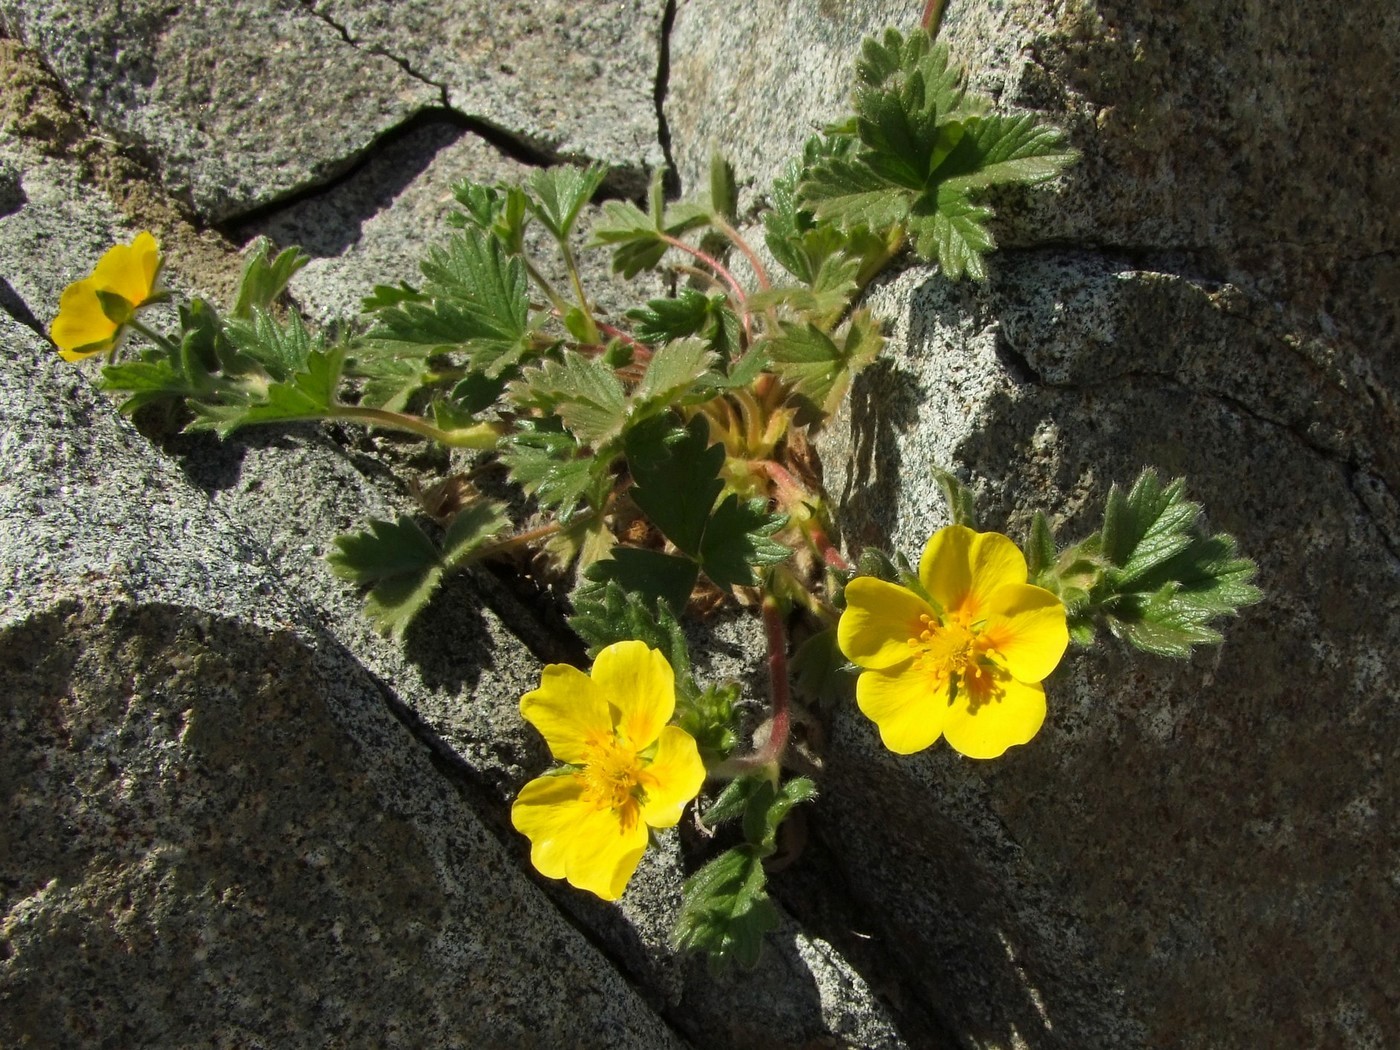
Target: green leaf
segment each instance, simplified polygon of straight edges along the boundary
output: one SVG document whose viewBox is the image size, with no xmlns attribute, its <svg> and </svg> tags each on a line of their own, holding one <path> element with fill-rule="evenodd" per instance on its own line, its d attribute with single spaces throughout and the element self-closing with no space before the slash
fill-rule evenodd
<svg viewBox="0 0 1400 1050">
<path fill-rule="evenodd" d="M 483 500 L 462 509 L 449 527 L 442 551 L 411 518 L 400 516 L 395 522 L 373 519 L 366 530 L 339 536 L 327 559 L 337 576 L 368 588 L 365 612 L 380 630 L 400 638 L 414 617 L 423 609 L 440 584 L 445 570 L 466 565 L 484 546 L 510 524 L 500 504 Z"/>
<path fill-rule="evenodd" d="M 709 171 L 709 207 L 718 217 L 731 224 L 737 222 L 738 193 L 733 166 L 716 150 L 711 156 Z"/>
<path fill-rule="evenodd" d="M 262 423 L 320 419 L 332 415 L 345 352 L 342 346 L 326 350 L 311 350 L 307 357 L 305 369 L 284 382 L 269 383 L 261 393 L 255 387 L 244 387 L 237 393 L 225 390 L 226 402 L 191 401 L 190 406 L 197 416 L 190 429 L 214 429 L 223 437 L 242 426 Z"/>
<path fill-rule="evenodd" d="M 396 522 L 374 519 L 367 530 L 340 536 L 335 539 L 337 550 L 327 556 L 333 570 L 339 577 L 370 588 L 366 601 L 366 613 L 380 630 L 400 638 L 412 619 L 428 601 L 440 582 L 443 570 L 436 544 L 409 518 L 400 516 Z"/>
<path fill-rule="evenodd" d="M 529 430 L 512 436 L 499 454 L 510 471 L 512 479 L 537 500 L 541 507 L 554 510 L 561 520 L 567 523 L 581 502 L 597 503 L 600 476 L 606 471 L 607 462 L 586 452 L 571 435 L 556 431 Z"/>
<path fill-rule="evenodd" d="M 780 322 L 778 334 L 765 344 L 772 370 L 792 385 L 795 394 L 807 403 L 806 421 L 819 422 L 835 411 L 857 373 L 876 359 L 883 344 L 883 338 L 867 311 L 860 311 L 852 317 L 839 343 L 813 324 L 798 325 L 790 322 Z"/>
<path fill-rule="evenodd" d="M 918 253 L 926 259 L 937 261 L 944 275 L 955 280 L 965 274 L 975 280 L 986 281 L 987 271 L 983 256 L 996 248 L 995 239 L 984 223 L 994 214 L 990 208 L 973 204 L 962 191 L 940 187 L 931 209 L 924 200 L 910 221 L 910 236 Z"/>
<path fill-rule="evenodd" d="M 559 360 L 547 360 L 538 367 L 528 370 L 509 387 L 508 395 L 515 404 L 557 414 L 581 443 L 601 450 L 621 435 L 629 414 L 629 404 L 622 384 L 612 369 L 602 362 L 576 353 L 567 353 Z"/>
<path fill-rule="evenodd" d="M 656 345 L 691 336 L 698 336 L 712 341 L 732 324 L 735 328 L 736 338 L 727 341 L 728 346 L 737 346 L 737 319 L 727 307 L 727 299 L 724 295 L 708 296 L 694 289 L 682 289 L 675 298 L 649 300 L 646 307 L 629 310 L 626 317 L 636 322 L 635 335 L 641 342 Z"/>
<path fill-rule="evenodd" d="M 760 856 L 766 857 L 775 853 L 778 828 L 794 806 L 817 797 L 816 785 L 807 777 L 797 777 L 787 782 L 780 788 L 775 789 L 770 781 L 765 780 L 750 796 L 744 815 L 745 838 L 757 849 Z"/>
<path fill-rule="evenodd" d="M 397 286 L 378 284 L 374 286 L 371 295 L 361 298 L 361 307 L 364 312 L 370 313 L 405 302 L 426 302 L 429 298 L 407 283 L 402 281 Z"/>
<path fill-rule="evenodd" d="M 596 562 L 588 570 L 588 579 L 601 583 L 614 582 L 634 599 L 641 599 L 656 608 L 663 602 L 677 617 L 684 611 L 699 575 L 697 565 L 690 559 L 653 550 L 619 545 L 614 547 L 610 558 Z"/>
<path fill-rule="evenodd" d="M 530 330 L 526 272 L 522 261 L 505 253 L 499 240 L 471 226 L 453 236 L 445 246 L 432 248 L 421 267 L 427 280 L 425 290 L 435 301 L 430 309 L 418 303 L 404 303 L 379 313 L 379 326 L 387 331 L 370 333 L 381 338 L 433 345 L 445 349 L 460 345 L 472 354 L 471 366 L 493 376 L 515 363 L 527 349 Z"/>
<path fill-rule="evenodd" d="M 632 395 L 631 419 L 637 422 L 660 411 L 698 401 L 710 400 L 714 393 L 714 383 L 701 382 L 706 377 L 715 378 L 713 369 L 718 359 L 702 339 L 690 338 L 669 342 L 655 351 Z"/>
<path fill-rule="evenodd" d="M 811 170 L 799 187 L 801 201 L 810 207 L 819 219 L 830 221 L 847 230 L 864 226 L 876 231 L 902 225 L 908 218 L 915 196 L 913 191 L 891 183 L 860 162 L 841 158 L 834 158 Z"/>
<path fill-rule="evenodd" d="M 693 681 L 689 652 L 683 630 L 667 603 L 630 593 L 616 579 L 595 579 L 590 570 L 586 581 L 572 595 L 575 612 L 569 618 L 569 624 L 586 644 L 591 658 L 611 643 L 627 640 L 639 640 L 665 655 L 676 676 L 679 703 L 701 696 Z"/>
<path fill-rule="evenodd" d="M 709 209 L 704 206 L 682 202 L 669 208 L 664 207 L 663 170 L 659 169 L 654 173 L 650 192 L 651 213 L 644 212 L 630 202 L 610 201 L 603 204 L 602 213 L 592 230 L 591 247 L 612 246 L 614 250 L 612 268 L 629 279 L 642 270 L 656 268 L 670 246 L 664 237 L 677 237 L 709 222 Z"/>
<path fill-rule="evenodd" d="M 1235 540 L 1226 534 L 1206 535 L 1199 530 L 1199 506 L 1185 499 L 1183 479 L 1163 486 L 1152 470 L 1145 471 L 1126 495 L 1115 486 L 1110 492 L 1097 547 L 1107 567 L 1097 575 L 1087 603 L 1089 610 L 1101 614 L 1113 634 L 1146 651 L 1170 657 L 1186 657 L 1195 645 L 1219 643 L 1221 637 L 1213 622 L 1263 598 L 1252 582 L 1256 569 L 1252 562 L 1238 556 Z"/>
<path fill-rule="evenodd" d="M 709 516 L 723 484 L 718 476 L 725 457 L 723 445 L 709 443 L 708 427 L 703 418 L 697 417 L 683 429 L 665 416 L 648 420 L 629 430 L 625 444 L 627 460 L 635 484 L 628 494 L 655 526 L 684 553 L 698 559 Z"/>
<path fill-rule="evenodd" d="M 1043 576 L 1056 562 L 1057 550 L 1053 534 L 1046 516 L 1042 511 L 1037 510 L 1033 513 L 1029 541 L 1026 547 L 1029 582 L 1038 585 Z"/>
<path fill-rule="evenodd" d="M 687 879 L 683 887 L 683 901 L 673 937 L 677 946 L 683 949 L 702 950 L 709 954 L 712 966 L 717 969 L 732 961 L 749 968 L 757 964 L 761 951 L 764 936 L 779 926 L 779 916 L 765 890 L 765 875 L 760 858 L 747 846 L 725 852 Z"/>
<path fill-rule="evenodd" d="M 226 327 L 226 336 L 238 352 L 257 362 L 273 380 L 283 381 L 308 368 L 311 354 L 315 351 L 324 352 L 324 340 L 319 333 L 313 338 L 298 315 L 292 313 L 285 323 L 279 323 L 265 307 L 253 306 L 243 318 L 230 321 Z"/>
<path fill-rule="evenodd" d="M 528 182 L 530 193 L 526 205 L 529 212 L 540 220 L 560 242 L 566 242 L 571 234 L 580 211 L 593 197 L 605 178 L 607 170 L 605 165 L 595 163 L 583 168 L 572 166 L 561 166 L 534 172 Z"/>
<path fill-rule="evenodd" d="M 951 524 L 965 526 L 976 531 L 977 522 L 972 492 L 958 478 L 949 472 L 935 466 L 931 472 L 942 492 L 948 507 Z"/>
<path fill-rule="evenodd" d="M 966 133 L 934 173 L 945 188 L 965 192 L 1005 184 L 1031 185 L 1054 177 L 1079 158 L 1077 152 L 1064 147 L 1064 134 L 1057 128 L 1041 123 L 1037 114 L 1030 113 L 1014 116 L 991 115 L 966 121 Z"/>
<path fill-rule="evenodd" d="M 704 529 L 699 558 L 706 575 L 718 586 L 752 586 L 758 583 L 752 568 L 780 563 L 792 555 L 789 547 L 770 538 L 788 522 L 786 515 L 769 513 L 763 500 L 741 501 L 737 495 L 731 493 L 714 511 Z"/>
<path fill-rule="evenodd" d="M 310 257 L 295 247 L 288 247 L 269 260 L 271 242 L 265 237 L 259 237 L 252 246 L 237 289 L 232 317 L 239 319 L 251 319 L 257 311 L 269 310 L 286 288 L 292 277 L 310 261 Z"/>
</svg>

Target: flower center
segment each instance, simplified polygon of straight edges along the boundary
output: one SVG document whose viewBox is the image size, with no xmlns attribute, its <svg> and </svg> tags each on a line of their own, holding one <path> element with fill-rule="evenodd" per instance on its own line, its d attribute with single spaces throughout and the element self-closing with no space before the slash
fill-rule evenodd
<svg viewBox="0 0 1400 1050">
<path fill-rule="evenodd" d="M 999 692 L 994 679 L 995 666 L 987 654 L 992 650 L 988 640 L 982 637 L 977 624 L 968 623 L 968 616 L 952 613 L 942 620 L 921 613 L 918 634 L 909 638 L 907 644 L 913 652 L 916 667 L 932 678 L 936 688 L 948 688 L 950 705 L 962 694 L 974 708 L 995 698 Z"/>
<path fill-rule="evenodd" d="M 588 746 L 582 770 L 575 774 L 583 784 L 583 800 L 598 810 L 624 811 L 624 815 L 635 815 L 635 808 L 645 795 L 645 788 L 651 777 L 637 754 L 614 739 L 605 739 Z"/>
</svg>

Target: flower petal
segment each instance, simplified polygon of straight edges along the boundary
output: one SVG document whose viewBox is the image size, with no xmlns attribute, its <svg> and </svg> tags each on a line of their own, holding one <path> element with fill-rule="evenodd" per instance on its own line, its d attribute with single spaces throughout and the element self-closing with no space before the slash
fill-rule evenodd
<svg viewBox="0 0 1400 1050">
<path fill-rule="evenodd" d="M 647 827 L 639 820 L 626 821 L 620 811 L 598 808 L 582 800 L 583 785 L 573 774 L 539 777 L 524 786 L 511 809 L 512 825 L 531 840 L 531 862 L 541 874 L 551 878 L 565 878 L 575 887 L 592 892 L 607 901 L 620 897 L 647 845 Z"/>
<path fill-rule="evenodd" d="M 61 294 L 58 314 L 50 328 L 50 337 L 58 347 L 62 358 L 69 361 L 76 361 L 105 351 L 113 345 L 119 326 L 107 317 L 97 296 L 97 288 L 91 277 L 69 284 Z"/>
<path fill-rule="evenodd" d="M 985 611 L 987 622 L 981 637 L 1003 659 L 1010 674 L 1023 682 L 1039 682 L 1055 669 L 1067 648 L 1068 638 L 1065 606 L 1053 593 L 1033 585 L 1021 584 L 1002 587 L 989 597 Z"/>
<path fill-rule="evenodd" d="M 550 664 L 543 669 L 539 688 L 523 695 L 520 702 L 521 715 L 540 732 L 554 757 L 562 762 L 577 763 L 584 761 L 586 749 L 612 737 L 612 720 L 605 696 L 588 675 L 570 665 Z"/>
<path fill-rule="evenodd" d="M 949 706 L 946 686 L 910 666 L 891 671 L 866 671 L 859 676 L 856 688 L 857 703 L 863 713 L 877 724 L 884 746 L 898 754 L 911 754 L 926 748 L 936 741 L 942 730 Z"/>
<path fill-rule="evenodd" d="M 1045 692 L 1040 685 L 1021 683 L 1004 674 L 998 677 L 994 694 L 980 696 L 962 692 L 948 709 L 943 731 L 948 743 L 956 750 L 967 757 L 983 759 L 999 757 L 1010 746 L 1026 743 L 1034 736 L 1043 723 L 1046 713 Z"/>
<path fill-rule="evenodd" d="M 641 751 L 653 743 L 674 712 L 675 702 L 674 673 L 663 655 L 639 641 L 623 641 L 608 646 L 599 653 L 592 670 L 592 680 L 600 696 L 615 709 L 616 727 L 619 737 L 636 751 Z"/>
<path fill-rule="evenodd" d="M 846 608 L 839 621 L 837 633 L 838 645 L 846 657 L 862 668 L 886 670 L 910 659 L 912 653 L 908 643 L 924 629 L 919 616 L 935 617 L 934 610 L 922 599 L 906 588 L 871 577 L 862 576 L 852 580 L 845 589 Z"/>
<path fill-rule="evenodd" d="M 1012 584 L 1025 584 L 1027 577 L 1027 565 L 1023 554 L 1009 538 L 999 533 L 978 533 L 964 526 L 955 525 L 940 530 L 931 537 L 920 559 L 919 579 L 932 597 L 951 613 L 963 613 L 973 620 L 979 619 L 990 596 L 1001 587 Z"/>
<path fill-rule="evenodd" d="M 155 239 L 150 233 L 142 231 L 130 245 L 115 245 L 104 254 L 94 269 L 91 277 L 96 287 L 122 296 L 135 307 L 142 305 L 151 297 L 159 264 L 159 254 Z"/>
<path fill-rule="evenodd" d="M 680 727 L 668 726 L 661 731 L 655 756 L 644 772 L 646 799 L 641 811 L 642 820 L 649 826 L 660 828 L 671 827 L 678 823 L 685 805 L 697 795 L 705 779 L 705 768 L 694 739 Z"/>
</svg>

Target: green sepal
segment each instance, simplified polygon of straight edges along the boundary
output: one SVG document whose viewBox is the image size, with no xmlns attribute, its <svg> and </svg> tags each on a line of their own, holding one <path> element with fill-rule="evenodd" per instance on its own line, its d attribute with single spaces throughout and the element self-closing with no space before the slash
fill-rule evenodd
<svg viewBox="0 0 1400 1050">
<path fill-rule="evenodd" d="M 835 628 L 827 628 L 812 635 L 798 646 L 789 664 L 797 691 L 802 695 L 820 704 L 830 707 L 853 700 L 857 672 L 838 647 Z"/>
<path fill-rule="evenodd" d="M 675 724 L 695 738 L 703 762 L 708 768 L 728 758 L 737 744 L 736 719 L 736 707 L 740 694 L 739 686 L 732 684 L 710 686 L 693 697 L 678 694 L 675 720 Z"/>
<path fill-rule="evenodd" d="M 948 508 L 951 524 L 964 526 L 976 530 L 977 520 L 972 492 L 956 476 L 936 466 L 931 471 L 944 496 Z"/>
</svg>

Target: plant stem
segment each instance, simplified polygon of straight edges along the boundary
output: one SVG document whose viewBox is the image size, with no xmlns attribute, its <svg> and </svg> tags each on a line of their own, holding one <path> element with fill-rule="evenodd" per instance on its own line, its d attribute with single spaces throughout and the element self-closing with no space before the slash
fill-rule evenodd
<svg viewBox="0 0 1400 1050">
<path fill-rule="evenodd" d="M 921 22 L 922 27 L 929 33 L 930 37 L 936 38 L 942 23 L 946 5 L 946 0 L 926 0 Z"/>
<path fill-rule="evenodd" d="M 598 326 L 583 288 L 574 256 L 566 238 L 559 238 L 557 242 L 561 251 L 579 307 L 582 311 L 592 336 L 597 338 Z"/>
<path fill-rule="evenodd" d="M 357 406 L 335 405 L 326 418 L 340 419 L 409 432 L 451 447 L 482 449 L 494 449 L 502 432 L 501 424 L 485 422 L 468 427 L 443 430 L 416 416 L 380 409 Z"/>
<path fill-rule="evenodd" d="M 717 229 L 744 255 L 750 264 L 761 289 L 767 290 L 771 288 L 771 283 L 765 269 L 754 250 L 739 232 L 718 216 L 714 216 L 712 220 Z"/>
<path fill-rule="evenodd" d="M 498 541 L 482 546 L 473 554 L 473 560 L 479 560 L 498 555 L 518 547 L 529 544 L 556 534 L 562 530 L 563 525 L 556 520 L 535 528 L 517 533 Z M 584 521 L 593 515 L 581 516 L 574 521 Z"/>
<path fill-rule="evenodd" d="M 730 271 L 716 258 L 674 236 L 663 233 L 659 236 L 667 244 L 689 254 L 712 269 L 728 285 L 744 327 L 746 337 L 752 339 L 752 334 L 746 296 L 741 285 Z"/>
<path fill-rule="evenodd" d="M 167 337 L 156 332 L 132 317 L 126 323 L 129 327 L 173 356 L 178 352 L 175 344 Z"/>
<path fill-rule="evenodd" d="M 729 759 L 711 770 L 711 776 L 733 778 L 765 770 L 776 780 L 781 761 L 786 749 L 791 729 L 790 690 L 787 662 L 787 637 L 780 606 L 773 594 L 764 594 L 761 607 L 767 644 L 771 705 L 770 733 L 764 746 L 750 755 Z"/>
<path fill-rule="evenodd" d="M 520 257 L 524 264 L 528 276 L 546 296 L 559 317 L 564 317 L 570 309 L 568 302 L 555 290 L 553 286 L 534 265 L 527 256 L 522 253 Z"/>
</svg>

